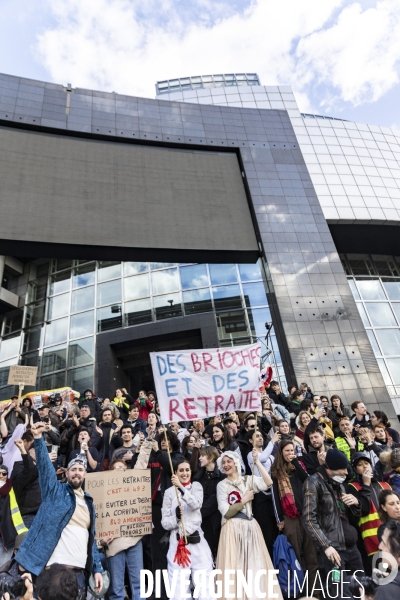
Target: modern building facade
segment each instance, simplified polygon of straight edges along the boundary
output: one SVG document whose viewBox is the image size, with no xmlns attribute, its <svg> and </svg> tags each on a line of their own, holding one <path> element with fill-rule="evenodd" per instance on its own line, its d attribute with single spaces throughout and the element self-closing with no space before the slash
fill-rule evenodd
<svg viewBox="0 0 400 600">
<path fill-rule="evenodd" d="M 394 400 L 400 386 L 399 324 L 396 300 L 400 300 L 397 252 L 399 140 L 389 132 L 336 120 L 301 116 L 290 87 L 263 87 L 254 73 L 181 79 L 157 84 L 158 99 L 145 99 L 74 88 L 0 75 L 0 252 L 2 259 L 0 370 L 0 398 L 9 398 L 8 367 L 15 364 L 39 365 L 38 388 L 47 389 L 67 384 L 79 389 L 92 385 L 101 396 L 110 395 L 118 385 L 132 386 L 132 392 L 151 385 L 148 352 L 155 349 L 226 346 L 265 339 L 267 323 L 273 322 L 269 357 L 265 346 L 265 360 L 270 360 L 283 386 L 305 381 L 320 394 L 339 393 L 347 404 L 360 397 L 372 409 L 379 407 L 394 418 Z"/>
</svg>

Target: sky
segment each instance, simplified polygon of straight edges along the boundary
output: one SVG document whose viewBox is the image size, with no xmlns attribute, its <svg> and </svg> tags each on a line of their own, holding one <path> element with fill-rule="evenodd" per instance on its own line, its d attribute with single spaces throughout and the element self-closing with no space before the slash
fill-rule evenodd
<svg viewBox="0 0 400 600">
<path fill-rule="evenodd" d="M 73 86 L 154 98 L 156 81 L 190 75 L 241 72 L 257 72 L 263 85 L 289 84 L 293 87 L 301 112 L 312 112 L 360 122 L 392 127 L 400 131 L 400 0 L 207 0 L 0 0 L 0 72 Z"/>
</svg>

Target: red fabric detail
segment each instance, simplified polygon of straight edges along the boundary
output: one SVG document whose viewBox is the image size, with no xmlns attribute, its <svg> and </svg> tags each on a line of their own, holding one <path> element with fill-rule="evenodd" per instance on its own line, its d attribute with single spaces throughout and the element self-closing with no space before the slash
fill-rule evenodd
<svg viewBox="0 0 400 600">
<path fill-rule="evenodd" d="M 178 543 L 176 553 L 174 558 L 174 562 L 175 562 L 180 566 L 186 568 L 191 564 L 190 557 L 191 553 L 188 549 L 183 537 L 180 537 Z"/>
<path fill-rule="evenodd" d="M 287 495 L 281 498 L 281 501 L 282 509 L 285 515 L 292 519 L 297 518 L 301 516 L 295 504 L 293 496 L 289 495 Z"/>
<path fill-rule="evenodd" d="M 190 481 L 186 483 L 182 483 L 179 485 L 183 485 L 181 486 L 186 487 L 190 485 L 191 483 Z"/>
<path fill-rule="evenodd" d="M 3 497 L 7 496 L 9 493 L 12 487 L 12 483 L 11 479 L 7 479 L 5 484 L 0 488 L 0 496 Z"/>
<path fill-rule="evenodd" d="M 233 505 L 241 501 L 241 496 L 239 492 L 234 490 L 228 494 L 228 501 L 229 505 Z"/>
</svg>

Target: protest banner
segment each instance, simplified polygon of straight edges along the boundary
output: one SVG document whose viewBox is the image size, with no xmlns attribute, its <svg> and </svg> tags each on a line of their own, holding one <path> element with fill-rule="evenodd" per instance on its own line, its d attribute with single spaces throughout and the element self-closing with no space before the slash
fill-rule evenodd
<svg viewBox="0 0 400 600">
<path fill-rule="evenodd" d="M 140 536 L 152 533 L 151 482 L 150 469 L 121 471 L 117 470 L 86 474 L 85 483 L 85 489 L 93 498 L 96 514 L 96 539 L 111 537 L 129 537 Z"/>
<path fill-rule="evenodd" d="M 26 394 L 21 397 L 21 402 L 26 398 L 30 398 L 32 401 L 35 409 L 41 404 L 49 402 L 51 394 L 58 394 L 62 397 L 63 405 L 68 405 L 76 399 L 80 397 L 80 393 L 74 390 L 68 386 L 42 391 L 36 391 L 30 392 Z M 0 401 L 0 407 L 10 403 L 12 399 L 8 399 Z"/>
<path fill-rule="evenodd" d="M 212 416 L 230 411 L 261 411 L 261 403 L 259 387 L 261 344 L 253 344 L 228 348 L 185 350 L 177 352 L 154 352 L 150 353 L 152 367 L 162 422 L 185 421 Z"/>
</svg>

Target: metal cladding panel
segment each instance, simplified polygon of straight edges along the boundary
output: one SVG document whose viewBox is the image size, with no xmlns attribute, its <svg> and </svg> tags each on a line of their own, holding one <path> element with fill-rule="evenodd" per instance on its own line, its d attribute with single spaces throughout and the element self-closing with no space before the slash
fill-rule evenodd
<svg viewBox="0 0 400 600">
<path fill-rule="evenodd" d="M 140 146 L 109 141 L 97 141 L 5 128 L 0 128 L 0 203 L 2 214 L 0 222 L 0 239 L 56 243 L 168 249 L 166 248 L 257 252 L 257 243 L 236 153 L 212 153 Z"/>
</svg>

